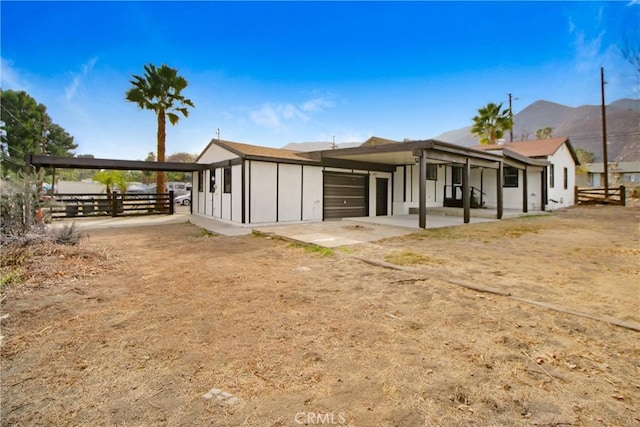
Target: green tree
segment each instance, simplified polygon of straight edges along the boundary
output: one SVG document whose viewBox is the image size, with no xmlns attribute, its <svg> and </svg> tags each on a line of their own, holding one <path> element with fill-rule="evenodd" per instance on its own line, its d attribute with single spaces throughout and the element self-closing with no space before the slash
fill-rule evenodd
<svg viewBox="0 0 640 427">
<path fill-rule="evenodd" d="M 148 171 L 142 171 L 141 174 L 141 181 L 146 185 L 148 185 L 155 180 L 157 180 L 156 172 Z M 150 151 L 145 159 L 145 161 L 156 161 L 155 153 Z"/>
<path fill-rule="evenodd" d="M 479 138 L 479 142 L 484 145 L 489 144 L 495 144 L 499 139 L 503 138 L 505 132 L 513 127 L 513 122 L 508 109 L 502 111 L 502 104 L 489 103 L 487 106 L 478 109 L 478 115 L 473 117 L 473 125 L 471 131 L 473 135 Z"/>
<path fill-rule="evenodd" d="M 197 155 L 191 153 L 183 152 L 178 152 L 168 156 L 166 161 L 175 162 L 190 163 L 195 161 Z M 167 177 L 168 181 L 179 182 L 190 182 L 192 174 L 189 172 L 168 172 Z"/>
<path fill-rule="evenodd" d="M 132 86 L 126 93 L 126 100 L 137 104 L 139 108 L 153 111 L 157 116 L 157 162 L 165 162 L 166 122 L 167 117 L 173 126 L 180 120 L 178 112 L 186 118 L 189 113 L 187 107 L 195 108 L 193 102 L 181 94 L 188 84 L 187 80 L 177 74 L 177 70 L 169 67 L 164 64 L 157 69 L 152 63 L 144 66 L 145 73 L 143 76 L 133 75 Z M 158 172 L 156 180 L 156 191 L 159 195 L 165 191 L 165 172 Z"/>
<path fill-rule="evenodd" d="M 588 173 L 588 169 L 587 171 L 586 165 L 595 161 L 595 154 L 592 152 L 585 149 L 581 147 L 574 149 L 580 163 L 580 165 L 576 168 L 576 172 L 583 175 Z"/>
<path fill-rule="evenodd" d="M 93 180 L 101 184 L 105 185 L 105 189 L 110 198 L 112 195 L 113 189 L 118 189 L 122 193 L 126 193 L 127 184 L 126 180 L 124 176 L 121 171 L 111 170 L 102 170 L 94 175 Z"/>
<path fill-rule="evenodd" d="M 537 129 L 535 133 L 536 140 L 537 139 L 549 139 L 553 137 L 553 128 L 548 126 L 546 127 Z"/>
<path fill-rule="evenodd" d="M 5 123 L 3 127 L 2 162 L 2 175 L 5 176 L 23 169 L 26 154 L 41 154 L 43 141 L 45 145 L 45 153 L 60 156 L 73 156 L 77 145 L 73 141 L 73 137 L 66 132 L 62 127 L 52 122 L 46 111 L 46 107 L 38 102 L 24 91 L 0 90 L 0 99 L 1 105 L 0 120 Z"/>
</svg>

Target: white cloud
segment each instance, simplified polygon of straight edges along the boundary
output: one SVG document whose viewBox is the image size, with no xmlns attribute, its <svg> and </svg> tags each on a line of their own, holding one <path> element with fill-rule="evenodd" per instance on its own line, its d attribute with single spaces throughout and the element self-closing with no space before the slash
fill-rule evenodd
<svg viewBox="0 0 640 427">
<path fill-rule="evenodd" d="M 602 39 L 605 32 L 601 32 L 596 36 L 590 39 L 587 37 L 583 31 L 578 31 L 576 34 L 575 44 L 576 56 L 576 64 L 579 71 L 584 71 L 592 68 L 594 64 L 600 62 L 599 59 L 601 55 L 602 43 Z"/>
<path fill-rule="evenodd" d="M 317 98 L 304 102 L 301 106 L 302 111 L 310 112 L 323 111 L 327 108 L 332 108 L 336 105 L 334 102 L 326 99 L 322 97 Z"/>
<path fill-rule="evenodd" d="M 65 88 L 65 99 L 68 101 L 72 101 L 76 97 L 78 88 L 82 82 L 92 70 L 96 63 L 98 59 L 97 57 L 93 57 L 86 63 L 82 65 L 81 69 L 81 73 L 74 75 L 73 79 L 70 85 Z"/>
<path fill-rule="evenodd" d="M 267 103 L 254 110 L 250 111 L 250 118 L 256 124 L 277 131 L 283 131 L 288 129 L 288 124 L 290 124 L 309 121 L 312 113 L 318 113 L 335 106 L 333 102 L 321 97 L 309 100 L 297 105 L 289 103 Z"/>
<path fill-rule="evenodd" d="M 3 89 L 22 90 L 28 91 L 29 86 L 25 79 L 21 74 L 14 66 L 13 62 L 4 58 L 0 57 L 0 85 Z"/>
</svg>

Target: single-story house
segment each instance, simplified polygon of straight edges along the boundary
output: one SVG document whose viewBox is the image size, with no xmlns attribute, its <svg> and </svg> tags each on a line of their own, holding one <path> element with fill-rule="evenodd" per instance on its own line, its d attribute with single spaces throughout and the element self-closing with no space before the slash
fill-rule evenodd
<svg viewBox="0 0 640 427">
<path fill-rule="evenodd" d="M 545 208 L 549 210 L 573 206 L 575 204 L 576 168 L 580 163 L 568 137 L 560 137 L 547 139 L 531 140 L 476 146 L 476 148 L 494 153 L 516 153 L 531 159 L 543 160 L 548 162 L 546 179 L 547 195 Z"/>
<path fill-rule="evenodd" d="M 629 161 L 627 162 L 608 162 L 608 182 L 609 186 L 615 186 L 624 185 L 632 188 L 640 185 L 640 161 Z M 581 186 L 598 187 L 604 186 L 604 165 L 601 161 L 600 163 L 591 163 L 584 165 L 587 173 L 583 180 L 577 184 Z"/>
<path fill-rule="evenodd" d="M 418 214 L 415 226 L 426 227 L 426 209 L 430 207 L 463 207 L 464 223 L 469 222 L 472 208 L 490 208 L 495 210 L 497 219 L 502 217 L 504 208 L 526 211 L 546 209 L 552 196 L 548 194 L 547 181 L 549 160 L 529 157 L 510 149 L 490 151 L 468 148 L 434 140 L 396 142 L 374 137 L 363 146 L 310 152 L 303 152 L 265 147 L 213 139 L 195 161 L 205 169 L 193 175 L 192 213 L 228 221 L 241 225 L 249 225 L 312 221 L 357 217 Z"/>
</svg>

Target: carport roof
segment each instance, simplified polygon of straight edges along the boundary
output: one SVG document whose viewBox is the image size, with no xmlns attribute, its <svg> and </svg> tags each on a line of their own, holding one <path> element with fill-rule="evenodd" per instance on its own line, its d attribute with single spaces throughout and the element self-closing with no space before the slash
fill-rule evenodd
<svg viewBox="0 0 640 427">
<path fill-rule="evenodd" d="M 147 171 L 166 171 L 191 172 L 206 169 L 206 165 L 194 163 L 168 162 L 157 162 L 91 158 L 64 157 L 60 156 L 35 155 L 31 154 L 26 157 L 26 164 L 38 167 L 46 167 L 76 169 L 101 169 Z"/>
</svg>

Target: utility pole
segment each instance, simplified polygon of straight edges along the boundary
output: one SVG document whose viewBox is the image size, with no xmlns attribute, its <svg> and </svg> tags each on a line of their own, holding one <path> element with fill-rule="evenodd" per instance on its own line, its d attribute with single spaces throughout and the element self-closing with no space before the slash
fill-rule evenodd
<svg viewBox="0 0 640 427">
<path fill-rule="evenodd" d="M 511 93 L 508 93 L 509 110 L 510 120 L 511 118 L 510 138 L 510 142 L 513 142 L 513 119 L 512 104 L 512 100 L 513 98 Z M 519 98 L 515 98 L 516 101 Z"/>
<path fill-rule="evenodd" d="M 601 104 L 602 126 L 602 147 L 603 153 L 604 175 L 604 181 L 605 201 L 607 201 L 609 197 L 608 180 L 608 166 L 607 143 L 606 119 L 605 90 L 604 69 L 605 68 L 601 67 Z"/>
<path fill-rule="evenodd" d="M 333 135 L 332 149 L 336 149 L 337 148 L 335 140 L 335 135 Z"/>
<path fill-rule="evenodd" d="M 42 131 L 41 154 L 46 156 L 46 152 L 49 132 L 50 120 L 48 116 L 44 114 L 42 126 Z M 44 173 L 44 169 L 42 166 L 39 170 L 39 180 L 40 192 L 42 193 L 44 185 L 43 186 Z"/>
</svg>

